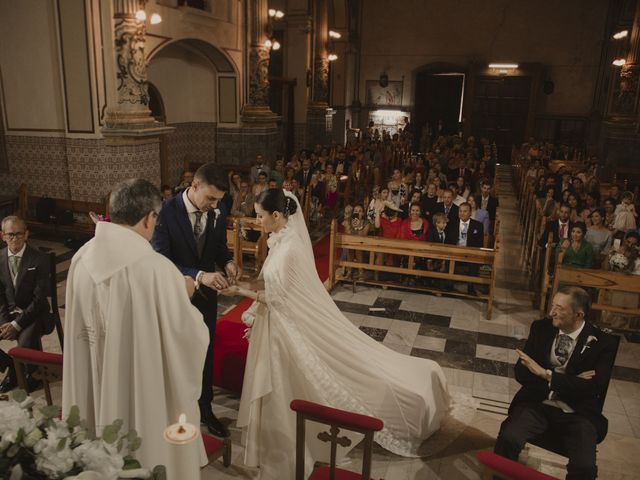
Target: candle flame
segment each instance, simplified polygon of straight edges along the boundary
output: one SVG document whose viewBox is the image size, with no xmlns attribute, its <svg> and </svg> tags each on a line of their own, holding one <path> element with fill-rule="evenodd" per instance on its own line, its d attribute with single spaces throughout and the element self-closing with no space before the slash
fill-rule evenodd
<svg viewBox="0 0 640 480">
<path fill-rule="evenodd" d="M 179 417 L 178 423 L 182 426 L 185 424 L 186 424 L 186 414 L 182 413 Z"/>
</svg>

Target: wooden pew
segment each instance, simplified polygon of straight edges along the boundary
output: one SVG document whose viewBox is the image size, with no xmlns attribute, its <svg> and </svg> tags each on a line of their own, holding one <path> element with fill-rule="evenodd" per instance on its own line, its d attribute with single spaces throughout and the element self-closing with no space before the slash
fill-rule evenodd
<svg viewBox="0 0 640 480">
<path fill-rule="evenodd" d="M 339 281 L 351 281 L 355 290 L 356 283 L 360 283 L 431 292 L 488 301 L 487 318 L 491 318 L 495 285 L 497 249 L 473 248 L 422 242 L 343 234 L 338 232 L 336 219 L 331 226 L 329 279 L 327 288 L 332 289 Z M 414 285 L 403 285 L 370 279 L 363 280 L 342 278 L 337 275 L 337 270 L 345 267 L 353 269 L 361 269 L 376 272 L 385 272 L 488 286 L 488 294 L 472 295 L 455 291 L 445 291 L 433 288 Z M 421 258 L 446 261 L 450 264 L 447 272 L 432 271 L 415 268 L 416 260 Z M 369 253 L 369 260 L 361 263 L 356 260 L 348 261 L 336 259 L 337 249 L 345 249 Z M 405 266 L 386 266 L 375 263 L 376 254 L 386 254 L 409 258 Z M 482 271 L 477 275 L 455 272 L 455 266 L 462 263 L 469 263 L 490 266 L 490 270 Z M 496 239 L 496 248 L 499 244 L 499 239 Z"/>
<path fill-rule="evenodd" d="M 54 199 L 56 211 L 70 210 L 74 215 L 73 222 L 68 224 L 52 223 L 39 221 L 36 217 L 36 206 L 41 197 L 29 195 L 27 185 L 23 183 L 20 187 L 19 192 L 19 214 L 27 223 L 28 228 L 32 231 L 54 233 L 68 235 L 74 238 L 91 237 L 95 231 L 95 225 L 91 220 L 89 216 L 89 212 L 93 212 L 104 215 L 108 214 L 108 195 L 103 203 L 87 202 L 76 201 L 65 199 Z M 79 221 L 76 217 L 78 214 L 82 217 L 86 217 L 86 221 Z"/>
<path fill-rule="evenodd" d="M 241 271 L 244 267 L 244 262 L 243 255 L 247 254 L 255 257 L 255 271 L 259 272 L 266 258 L 268 250 L 267 243 L 268 236 L 256 222 L 256 219 L 252 217 L 228 217 L 227 222 L 227 246 L 232 251 L 234 261 Z M 249 241 L 244 238 L 243 232 L 254 231 L 260 232 L 260 238 L 256 241 Z"/>
<path fill-rule="evenodd" d="M 557 265 L 555 270 L 552 297 L 558 290 L 560 285 L 578 286 L 582 288 L 593 289 L 597 291 L 596 299 L 592 305 L 592 309 L 635 316 L 640 316 L 640 276 L 626 273 L 591 269 L 580 269 Z M 636 294 L 637 298 L 633 306 L 616 305 L 610 302 L 610 294 L 614 292 L 624 292 Z"/>
</svg>

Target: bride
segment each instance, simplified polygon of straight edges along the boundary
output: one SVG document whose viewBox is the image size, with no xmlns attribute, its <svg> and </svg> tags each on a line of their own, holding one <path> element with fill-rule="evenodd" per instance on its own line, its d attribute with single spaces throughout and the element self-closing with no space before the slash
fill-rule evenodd
<svg viewBox="0 0 640 480">
<path fill-rule="evenodd" d="M 438 429 L 448 410 L 449 400 L 444 373 L 434 361 L 403 355 L 387 348 L 358 329 L 340 311 L 326 290 L 317 273 L 310 239 L 299 203 L 294 196 L 280 189 L 269 189 L 259 195 L 255 204 L 258 222 L 270 235 L 268 241 L 269 253 L 257 283 L 233 286 L 221 292 L 228 295 L 242 295 L 256 300 L 244 316 L 245 323 L 252 324 L 243 388 L 237 424 L 243 431 L 246 465 L 260 467 L 260 480 L 293 480 L 295 472 L 295 413 L 288 408 L 292 399 L 302 399 L 379 418 L 384 421 L 384 428 L 375 435 L 375 441 L 389 451 L 402 456 L 415 457 L 422 442 Z M 311 472 L 315 461 L 327 461 L 329 448 L 317 439 L 317 434 L 327 427 L 308 421 L 306 432 L 306 478 Z M 340 432 L 352 440 L 350 447 L 339 447 L 339 456 L 343 456 L 362 439 L 362 434 Z"/>
</svg>

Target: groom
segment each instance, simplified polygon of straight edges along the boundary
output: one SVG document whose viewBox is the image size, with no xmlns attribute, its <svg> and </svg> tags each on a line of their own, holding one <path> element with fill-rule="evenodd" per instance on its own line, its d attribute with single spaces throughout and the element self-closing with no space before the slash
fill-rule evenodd
<svg viewBox="0 0 640 480">
<path fill-rule="evenodd" d="M 229 436 L 228 429 L 214 416 L 211 405 L 213 398 L 213 350 L 217 312 L 217 291 L 227 288 L 234 283 L 239 273 L 231 254 L 227 247 L 226 226 L 227 211 L 221 201 L 228 187 L 228 179 L 219 166 L 207 162 L 196 171 L 191 186 L 176 196 L 164 202 L 151 242 L 155 250 L 169 258 L 184 275 L 191 276 L 195 281 L 197 291 L 192 298 L 192 302 L 203 315 L 205 323 L 209 330 L 209 344 L 203 372 L 201 396 L 199 402 L 202 423 L 206 425 L 212 434 L 221 437 Z M 227 274 L 216 272 L 216 266 Z"/>
</svg>

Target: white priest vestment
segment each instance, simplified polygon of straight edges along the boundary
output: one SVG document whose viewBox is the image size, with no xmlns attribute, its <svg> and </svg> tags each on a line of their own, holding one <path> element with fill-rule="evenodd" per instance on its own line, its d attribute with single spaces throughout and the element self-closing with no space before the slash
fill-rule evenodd
<svg viewBox="0 0 640 480">
<path fill-rule="evenodd" d="M 179 414 L 186 413 L 187 422 L 199 426 L 200 415 L 197 401 L 200 395 L 203 367 L 209 342 L 208 331 L 198 310 L 192 306 L 186 290 L 184 277 L 167 258 L 155 252 L 148 241 L 130 229 L 111 223 L 99 222 L 93 239 L 78 251 L 72 260 L 67 280 L 63 377 L 63 415 L 67 415 L 71 406 L 78 405 L 81 417 L 101 436 L 103 427 L 118 419 L 124 420 L 124 432 L 134 428 L 142 439 L 142 445 L 135 455 L 144 468 L 166 465 L 168 480 L 181 479 L 177 465 L 185 461 L 185 455 L 202 466 L 207 463 L 202 440 L 198 439 L 188 446 L 170 446 L 163 438 L 164 428 L 178 421 Z M 179 449 L 180 460 L 175 456 Z"/>
</svg>

